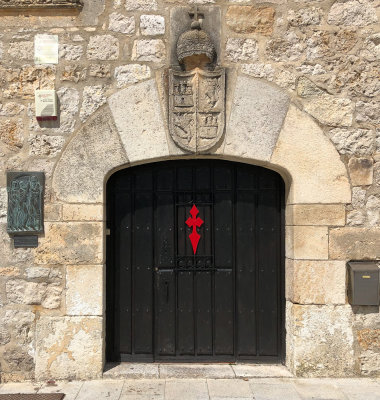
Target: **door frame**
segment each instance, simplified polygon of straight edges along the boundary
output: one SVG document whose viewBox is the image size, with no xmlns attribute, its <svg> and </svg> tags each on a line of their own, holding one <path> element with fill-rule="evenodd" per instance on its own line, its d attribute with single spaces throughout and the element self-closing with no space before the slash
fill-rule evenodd
<svg viewBox="0 0 380 400">
<path fill-rule="evenodd" d="M 126 362 L 157 362 L 161 363 L 170 362 L 212 362 L 216 363 L 220 362 L 277 363 L 285 364 L 286 354 L 285 305 L 286 305 L 285 290 L 285 206 L 286 188 L 285 183 L 281 175 L 277 171 L 269 170 L 275 173 L 277 173 L 281 181 L 280 194 L 281 207 L 280 212 L 281 223 L 280 224 L 280 267 L 278 272 L 279 286 L 277 303 L 279 308 L 279 315 L 278 322 L 280 326 L 277 332 L 278 338 L 279 356 L 260 356 L 240 357 L 237 359 L 235 353 L 232 360 L 223 356 L 203 356 L 197 356 L 196 360 L 194 357 L 179 356 L 160 358 L 156 359 L 156 343 L 154 331 L 155 321 L 155 313 L 153 309 L 153 324 L 152 345 L 153 351 L 151 357 L 134 355 L 133 356 L 123 355 L 122 359 L 115 359 L 115 355 L 113 349 L 113 339 L 115 338 L 114 325 L 114 312 L 109 310 L 114 310 L 115 306 L 114 297 L 110 295 L 114 290 L 114 258 L 111 249 L 111 236 L 107 234 L 106 239 L 106 320 L 105 326 L 106 330 L 105 346 L 106 354 L 106 362 L 113 362 L 117 361 Z M 129 166 L 125 168 L 120 168 L 109 177 L 106 187 L 106 228 L 108 233 L 110 228 L 109 224 L 113 210 L 110 203 L 113 188 L 109 183 L 113 175 L 117 172 L 143 165 L 145 166 L 157 164 L 157 162 Z M 233 164 L 238 164 L 247 165 L 258 168 L 268 169 L 262 166 L 236 161 L 202 157 L 201 160 L 220 161 L 224 161 Z M 176 159 L 159 161 L 160 164 L 172 161 L 177 163 L 195 160 L 200 158 L 191 159 L 187 158 L 185 159 Z M 236 270 L 234 267 L 234 286 L 235 320 L 236 318 Z M 155 282 L 153 277 L 152 284 L 152 291 L 154 297 L 155 295 Z M 236 346 L 236 329 L 234 329 L 234 349 Z"/>
</svg>

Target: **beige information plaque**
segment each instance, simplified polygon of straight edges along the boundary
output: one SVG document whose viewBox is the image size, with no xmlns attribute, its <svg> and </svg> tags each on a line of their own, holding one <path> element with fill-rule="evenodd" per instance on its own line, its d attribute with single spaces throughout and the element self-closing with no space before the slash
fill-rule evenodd
<svg viewBox="0 0 380 400">
<path fill-rule="evenodd" d="M 35 36 L 34 51 L 34 60 L 35 64 L 58 64 L 58 35 L 53 35 L 41 34 Z"/>
</svg>

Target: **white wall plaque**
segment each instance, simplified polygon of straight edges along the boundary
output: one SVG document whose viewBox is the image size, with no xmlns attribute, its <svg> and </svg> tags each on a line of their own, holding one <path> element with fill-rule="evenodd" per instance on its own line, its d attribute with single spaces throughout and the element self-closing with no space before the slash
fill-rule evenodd
<svg viewBox="0 0 380 400">
<path fill-rule="evenodd" d="M 35 64 L 58 64 L 58 35 L 39 34 L 35 36 L 34 51 L 34 58 Z"/>
<path fill-rule="evenodd" d="M 55 120 L 57 119 L 57 98 L 55 90 L 35 90 L 35 101 L 36 117 L 38 121 Z"/>
</svg>

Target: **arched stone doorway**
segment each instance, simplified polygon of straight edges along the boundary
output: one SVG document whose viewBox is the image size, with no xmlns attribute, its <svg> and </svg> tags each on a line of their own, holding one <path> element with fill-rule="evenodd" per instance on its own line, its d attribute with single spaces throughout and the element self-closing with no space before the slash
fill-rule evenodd
<svg viewBox="0 0 380 400">
<path fill-rule="evenodd" d="M 284 357 L 284 309 L 285 305 L 284 286 L 284 185 L 280 175 L 265 168 L 212 159 L 194 159 L 162 162 L 129 168 L 115 173 L 109 180 L 107 186 L 107 262 L 106 351 L 108 361 L 183 361 L 188 362 L 254 360 L 281 362 Z"/>
<path fill-rule="evenodd" d="M 52 182 L 52 206 L 59 205 L 64 211 L 62 219 L 45 223 L 45 235 L 35 253 L 35 263 L 62 265 L 66 268 L 67 292 L 65 314 L 57 316 L 41 316 L 37 324 L 37 332 L 41 332 L 36 351 L 36 379 L 47 379 L 53 375 L 56 379 L 101 377 L 105 360 L 105 256 L 106 226 L 105 222 L 106 182 L 115 171 L 131 166 L 172 159 L 209 158 L 229 160 L 265 167 L 280 173 L 285 183 L 286 221 L 285 232 L 286 282 L 286 365 L 296 374 L 349 374 L 353 367 L 345 361 L 353 348 L 352 337 L 343 331 L 325 338 L 326 327 L 335 322 L 335 309 L 323 302 L 313 305 L 314 287 L 297 284 L 310 260 L 326 268 L 329 261 L 339 259 L 329 254 L 329 227 L 344 225 L 344 206 L 351 201 L 351 193 L 346 170 L 335 148 L 310 116 L 296 106 L 282 90 L 273 85 L 240 74 L 233 83 L 227 103 L 227 121 L 224 139 L 206 154 L 186 155 L 174 145 L 167 132 L 167 117 L 163 99 L 163 83 L 159 80 L 151 79 L 128 87 L 113 94 L 105 105 L 72 136 L 54 170 Z M 339 298 L 342 327 L 349 327 L 350 310 L 344 306 L 344 299 Z M 83 293 L 76 284 L 79 275 L 92 289 L 90 293 Z M 344 272 L 344 261 L 332 261 L 333 266 Z M 295 322 L 300 320 L 311 321 L 307 330 Z M 331 361 L 331 348 L 334 348 L 334 362 Z M 342 361 L 337 369 L 336 359 Z M 318 336 L 322 338 L 319 342 L 314 339 Z"/>
</svg>

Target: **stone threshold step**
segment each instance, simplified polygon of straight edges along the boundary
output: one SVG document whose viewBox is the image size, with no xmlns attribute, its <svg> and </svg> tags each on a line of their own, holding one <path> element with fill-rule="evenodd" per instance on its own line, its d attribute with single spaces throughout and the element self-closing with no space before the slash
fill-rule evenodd
<svg viewBox="0 0 380 400">
<path fill-rule="evenodd" d="M 181 379 L 209 378 L 214 379 L 258 378 L 291 378 L 293 376 L 285 366 L 280 364 L 186 364 L 174 363 L 176 364 L 166 363 L 133 363 L 124 362 L 120 363 L 107 363 L 103 374 L 103 378 L 116 379 L 122 378 L 123 379 L 168 379 L 172 378 Z"/>
</svg>

